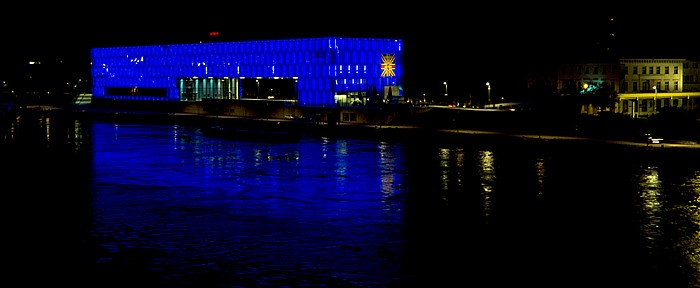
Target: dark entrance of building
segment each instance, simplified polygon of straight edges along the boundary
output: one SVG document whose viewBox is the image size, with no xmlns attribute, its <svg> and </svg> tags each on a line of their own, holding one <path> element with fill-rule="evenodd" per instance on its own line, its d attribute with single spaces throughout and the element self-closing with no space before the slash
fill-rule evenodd
<svg viewBox="0 0 700 288">
<path fill-rule="evenodd" d="M 289 101 L 297 101 L 297 78 L 244 78 L 240 80 L 241 89 L 242 93 L 240 99 L 272 100 Z"/>
</svg>

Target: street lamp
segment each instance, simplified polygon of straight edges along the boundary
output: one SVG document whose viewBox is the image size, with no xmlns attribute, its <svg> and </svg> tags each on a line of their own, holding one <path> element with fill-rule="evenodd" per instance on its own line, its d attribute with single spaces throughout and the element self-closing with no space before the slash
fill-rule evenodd
<svg viewBox="0 0 700 288">
<path fill-rule="evenodd" d="M 257 79 L 254 81 L 256 82 L 257 90 L 256 94 L 256 98 L 259 98 L 260 95 L 259 94 L 260 89 L 259 86 L 259 80 Z"/>
<path fill-rule="evenodd" d="M 488 92 L 487 96 L 488 96 L 487 98 L 488 102 L 492 104 L 493 107 L 492 99 L 491 101 L 491 95 L 490 91 L 491 91 L 490 83 L 488 82 L 486 82 L 487 90 L 487 94 Z"/>
<path fill-rule="evenodd" d="M 449 96 L 448 95 L 447 88 L 447 82 L 443 82 L 443 83 L 445 86 L 445 97 Z"/>
<path fill-rule="evenodd" d="M 591 104 L 590 99 L 589 100 L 586 96 L 587 91 L 588 92 L 589 85 L 588 83 L 584 83 L 582 88 L 581 95 L 586 98 L 583 100 L 585 105 L 585 113 L 588 114 L 590 114 L 590 108 Z M 584 109 L 584 108 L 580 107 L 578 108 Z"/>
<path fill-rule="evenodd" d="M 656 107 L 657 95 L 658 89 L 656 85 L 655 84 L 652 88 L 654 89 L 654 93 L 653 108 L 653 114 L 657 113 L 656 112 Z"/>
</svg>

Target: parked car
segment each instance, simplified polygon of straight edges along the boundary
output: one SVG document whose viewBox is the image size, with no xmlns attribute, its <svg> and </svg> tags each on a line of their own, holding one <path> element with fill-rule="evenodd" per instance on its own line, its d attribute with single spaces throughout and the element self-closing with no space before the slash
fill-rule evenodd
<svg viewBox="0 0 700 288">
<path fill-rule="evenodd" d="M 664 139 L 659 137 L 656 137 L 650 133 L 645 133 L 647 144 L 658 144 L 662 143 Z"/>
</svg>

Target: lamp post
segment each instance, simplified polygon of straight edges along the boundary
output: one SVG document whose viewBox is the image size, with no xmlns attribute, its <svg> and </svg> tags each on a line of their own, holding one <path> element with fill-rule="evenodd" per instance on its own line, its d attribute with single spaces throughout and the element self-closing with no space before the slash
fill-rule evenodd
<svg viewBox="0 0 700 288">
<path fill-rule="evenodd" d="M 447 101 L 448 94 L 447 89 L 447 83 L 446 81 L 444 82 L 443 83 L 445 87 L 445 101 Z"/>
<path fill-rule="evenodd" d="M 259 84 L 259 80 L 257 79 L 254 81 L 256 82 L 257 90 L 256 94 L 256 98 L 259 98 L 259 90 L 260 92 Z"/>
<path fill-rule="evenodd" d="M 653 114 L 656 114 L 656 104 L 657 106 L 656 102 L 658 89 L 656 85 L 655 84 L 652 88 L 654 89 L 654 93 L 653 106 Z"/>
<path fill-rule="evenodd" d="M 584 104 L 581 106 L 585 105 L 585 108 L 581 107 L 579 108 L 584 109 L 586 114 L 590 114 L 589 111 L 590 101 L 586 96 L 587 90 L 588 92 L 589 85 L 588 83 L 584 83 L 582 87 L 583 89 L 581 92 L 581 94 L 583 98 L 582 103 Z"/>
<path fill-rule="evenodd" d="M 490 82 L 486 82 L 487 90 L 487 99 L 490 104 L 491 102 L 491 104 L 493 108 L 493 104 L 491 98 L 491 92 L 490 94 L 491 89 Z"/>
</svg>

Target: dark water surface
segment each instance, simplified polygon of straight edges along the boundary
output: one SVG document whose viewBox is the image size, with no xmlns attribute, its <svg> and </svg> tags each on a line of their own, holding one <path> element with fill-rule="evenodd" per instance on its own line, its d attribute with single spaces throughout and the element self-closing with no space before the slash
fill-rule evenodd
<svg viewBox="0 0 700 288">
<path fill-rule="evenodd" d="M 469 140 L 427 139 L 384 141 L 375 139 L 305 136 L 293 143 L 248 142 L 206 137 L 198 127 L 158 123 L 122 123 L 98 121 L 55 111 L 6 116 L 0 129 L 0 154 L 3 160 L 4 225 L 7 283 L 14 286 L 165 287 L 680 287 L 700 286 L 700 158 L 696 149 L 654 149 L 574 141 L 538 142 L 532 140 L 474 139 Z"/>
</svg>

